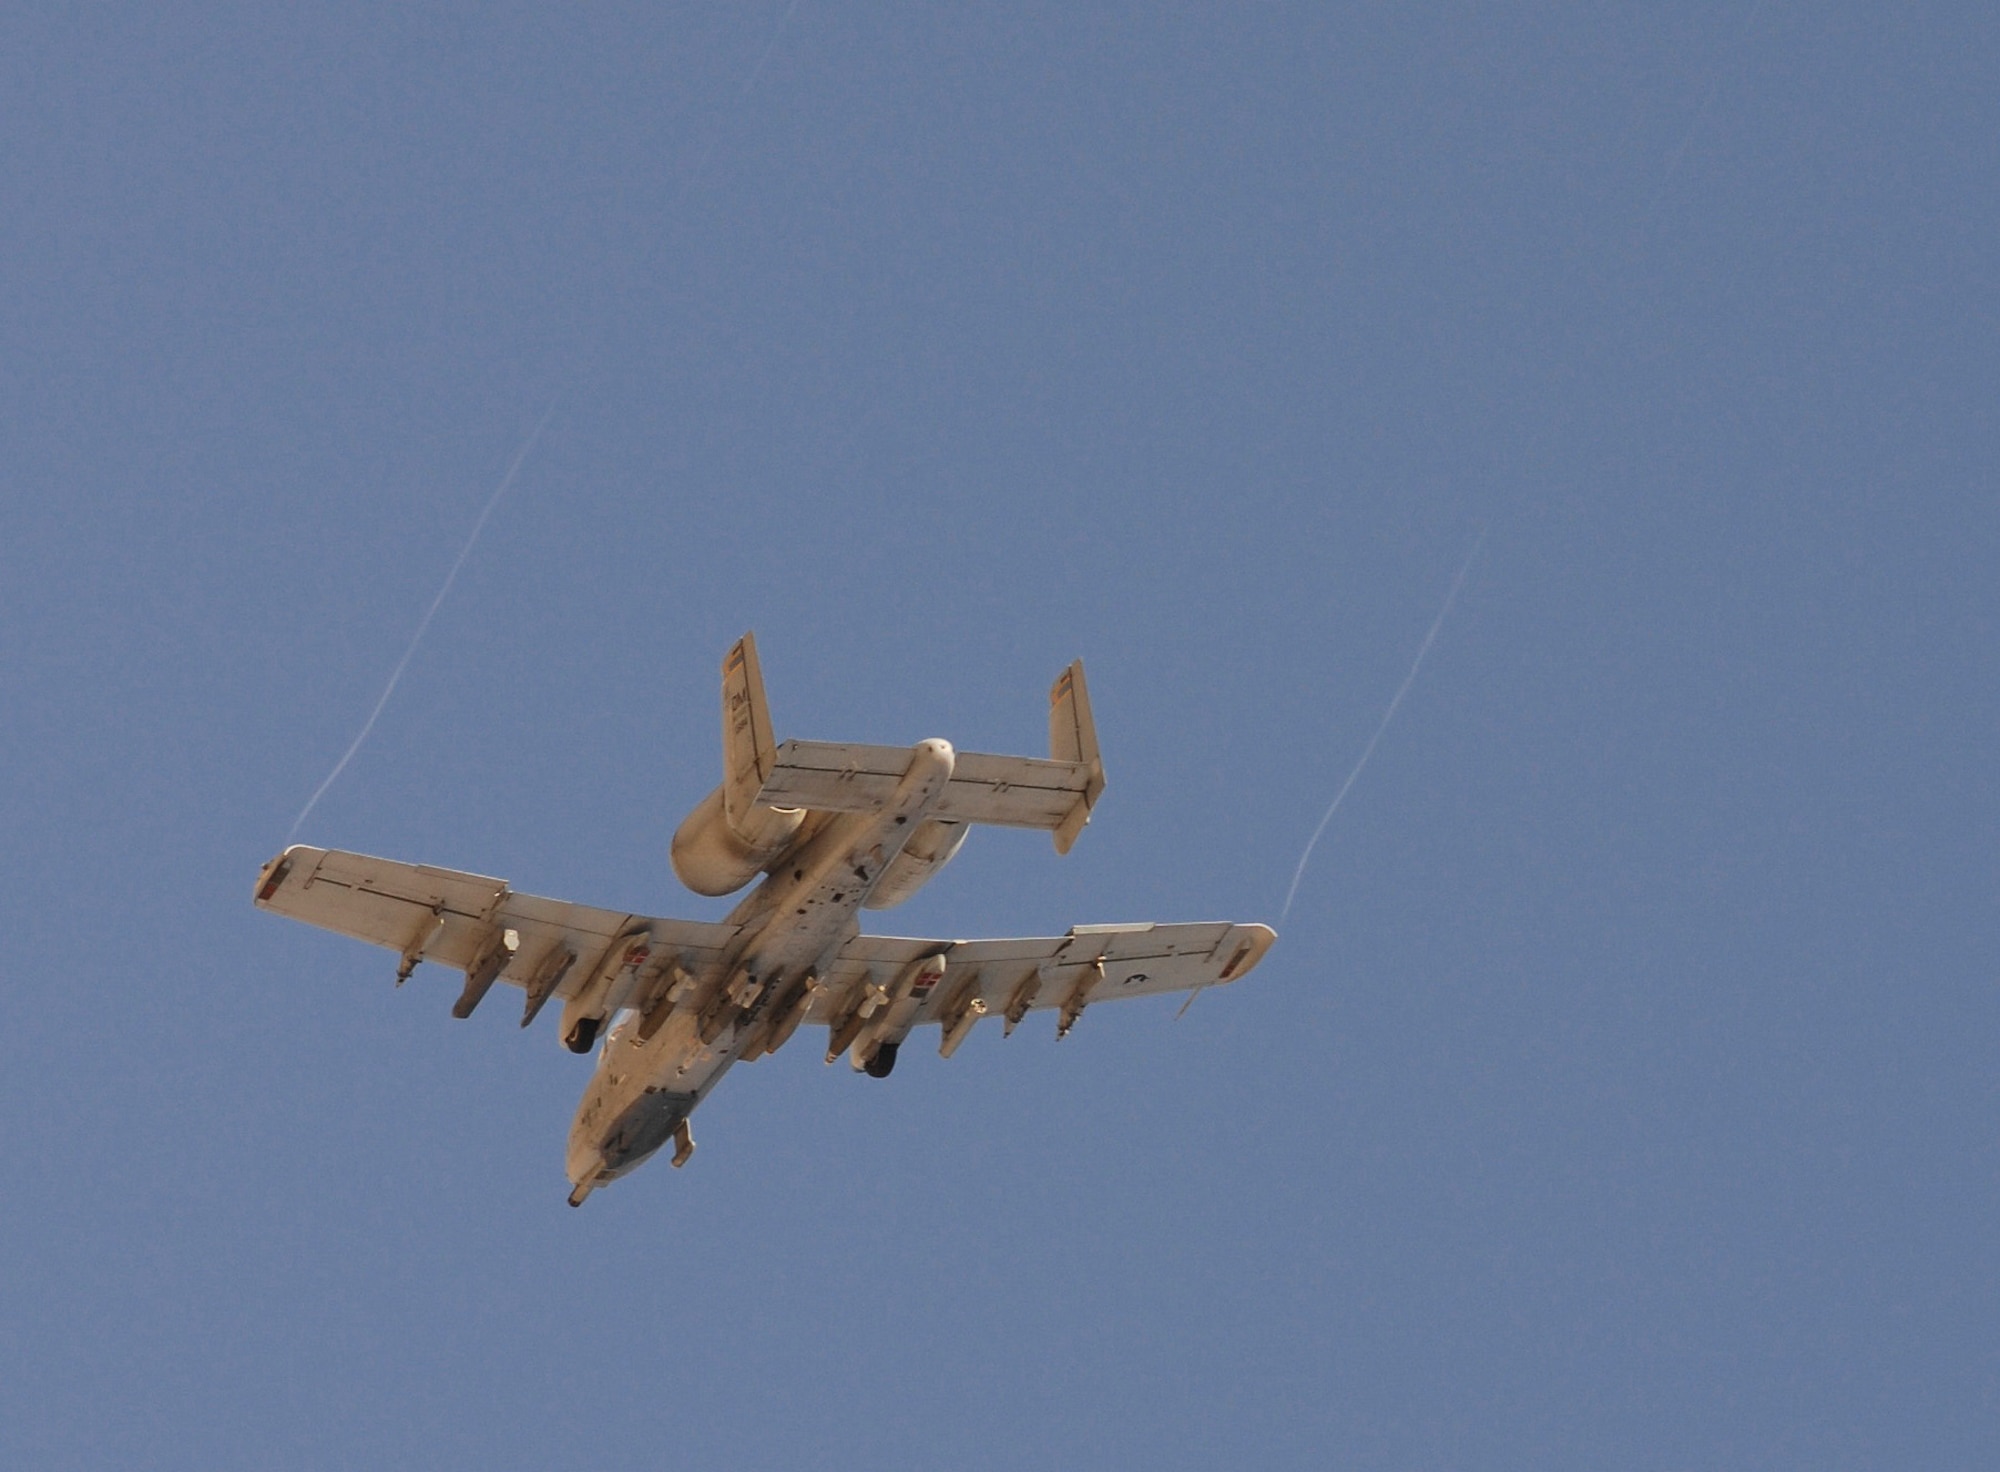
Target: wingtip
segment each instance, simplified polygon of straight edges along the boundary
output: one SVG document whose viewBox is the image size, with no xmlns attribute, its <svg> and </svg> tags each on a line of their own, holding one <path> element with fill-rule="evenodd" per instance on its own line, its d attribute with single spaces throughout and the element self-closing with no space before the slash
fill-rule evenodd
<svg viewBox="0 0 2000 1472">
<path fill-rule="evenodd" d="M 1257 966 L 1278 938 L 1275 930 L 1268 925 L 1257 922 L 1238 924 L 1235 928 L 1235 950 L 1218 979 L 1225 982 L 1239 979 Z"/>
<path fill-rule="evenodd" d="M 293 849 L 287 848 L 264 865 L 260 870 L 253 890 L 254 902 L 260 906 L 266 903 L 284 883 L 292 867 Z"/>
</svg>

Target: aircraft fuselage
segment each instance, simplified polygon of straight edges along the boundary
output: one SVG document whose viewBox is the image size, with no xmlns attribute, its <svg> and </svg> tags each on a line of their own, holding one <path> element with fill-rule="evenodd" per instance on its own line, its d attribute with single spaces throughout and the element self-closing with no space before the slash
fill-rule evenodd
<svg viewBox="0 0 2000 1472">
<path fill-rule="evenodd" d="M 627 1010 L 610 1030 L 570 1131 L 566 1163 L 574 1202 L 640 1165 L 672 1138 L 681 1141 L 676 1164 L 693 1148 L 685 1127 L 688 1116 L 735 1062 L 782 1044 L 809 1004 L 817 978 L 859 928 L 858 912 L 924 819 L 938 803 L 952 775 L 956 753 L 945 740 L 927 740 L 913 747 L 910 765 L 886 807 L 868 813 L 833 813 L 807 829 L 767 868 L 766 876 L 729 917 L 742 928 L 732 949 L 691 977 L 692 984 L 642 1010 Z"/>
</svg>

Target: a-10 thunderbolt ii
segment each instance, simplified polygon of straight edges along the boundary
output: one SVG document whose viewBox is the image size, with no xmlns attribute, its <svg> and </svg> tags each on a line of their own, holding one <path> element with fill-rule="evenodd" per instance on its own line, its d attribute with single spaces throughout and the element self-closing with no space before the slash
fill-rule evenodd
<svg viewBox="0 0 2000 1472">
<path fill-rule="evenodd" d="M 674 1141 L 673 1165 L 684 1165 L 694 1149 L 689 1116 L 731 1067 L 781 1048 L 805 1022 L 829 1028 L 828 1063 L 847 1052 L 856 1070 L 886 1078 L 912 1029 L 936 1023 L 948 1058 L 982 1018 L 997 1013 L 1009 1035 L 1031 1009 L 1055 1009 L 1059 1038 L 1097 1001 L 1220 985 L 1246 975 L 1276 939 L 1264 924 L 1086 924 L 1060 937 L 961 941 L 864 936 L 857 913 L 906 901 L 957 853 L 972 823 L 1046 829 L 1066 854 L 1105 786 L 1081 660 L 1058 677 L 1051 694 L 1049 760 L 959 752 L 936 738 L 905 747 L 773 740 L 754 639 L 746 634 L 723 663 L 724 782 L 683 821 L 670 846 L 674 871 L 695 893 L 722 897 L 765 877 L 721 923 L 645 917 L 516 893 L 501 879 L 305 846 L 290 847 L 263 867 L 254 892 L 257 906 L 398 951 L 398 984 L 425 960 L 464 971 L 454 1017 L 469 1017 L 497 980 L 525 991 L 524 1028 L 553 1000 L 561 1003 L 560 1037 L 577 1054 L 605 1039 L 569 1135 L 566 1164 L 573 1206 Z"/>
</svg>

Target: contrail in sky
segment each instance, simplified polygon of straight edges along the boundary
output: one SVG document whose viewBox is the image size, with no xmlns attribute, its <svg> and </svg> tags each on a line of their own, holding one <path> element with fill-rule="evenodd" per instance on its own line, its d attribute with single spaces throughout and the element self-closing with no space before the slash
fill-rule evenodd
<svg viewBox="0 0 2000 1472">
<path fill-rule="evenodd" d="M 510 486 L 555 411 L 557 400 L 552 399 L 548 409 L 532 430 L 480 514 L 437 593 L 424 614 L 368 718 L 344 754 L 308 800 L 289 831 L 285 842 L 289 843 L 316 804 L 335 781 L 371 733 L 433 619 L 495 508 Z"/>
<path fill-rule="evenodd" d="M 1482 528 L 1459 571 L 1407 674 L 1358 760 L 1310 838 L 1298 862 L 1280 916 L 1281 921 L 1288 913 L 1314 848 L 1358 778 L 1415 680 L 1423 662 L 1443 626 L 1464 581 L 1483 544 L 1485 532 Z"/>
<path fill-rule="evenodd" d="M 782 17 L 770 40 L 743 86 L 742 95 L 747 95 L 758 79 L 799 4 L 799 0 L 792 0 Z"/>
<path fill-rule="evenodd" d="M 1689 126 L 1671 157 L 1658 186 L 1642 217 L 1642 221 L 1650 221 L 1680 165 L 1687 150 L 1721 87 L 1731 61 L 1740 56 L 1752 25 L 1761 7 L 1762 0 L 1752 0 L 1730 52 L 1718 66 Z"/>
<path fill-rule="evenodd" d="M 770 39 L 740 89 L 736 100 L 739 104 L 751 92 L 769 60 L 801 0 L 792 0 L 774 30 Z M 692 189 L 720 142 L 722 130 L 719 123 L 693 167 L 688 173 L 668 206 L 669 211 L 676 209 Z"/>
<path fill-rule="evenodd" d="M 304 806 L 287 836 L 287 843 L 368 738 L 490 516 L 509 488 L 551 417 L 561 396 L 559 392 L 518 452 L 502 480 L 486 504 L 437 593 L 419 623 L 406 650 L 392 672 L 376 704 L 354 740 Z M 749 95 L 762 74 L 801 1 L 791 0 L 738 92 L 738 101 Z M 720 129 L 711 137 L 669 205 L 669 210 L 678 206 L 694 186 L 720 141 Z"/>
</svg>

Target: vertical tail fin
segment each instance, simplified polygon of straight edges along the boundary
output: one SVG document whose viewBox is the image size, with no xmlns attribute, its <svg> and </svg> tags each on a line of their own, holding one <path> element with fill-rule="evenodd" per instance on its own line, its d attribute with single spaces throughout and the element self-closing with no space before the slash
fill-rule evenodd
<svg viewBox="0 0 2000 1472">
<path fill-rule="evenodd" d="M 1053 834 L 1058 854 L 1066 854 L 1087 822 L 1095 802 L 1105 788 L 1105 779 L 1081 659 L 1074 661 L 1056 680 L 1050 694 L 1050 744 L 1052 760 L 1081 764 L 1089 770 L 1084 793 Z"/>
<path fill-rule="evenodd" d="M 724 760 L 723 806 L 729 825 L 740 832 L 750 830 L 753 799 L 773 770 L 775 746 L 753 631 L 747 632 L 730 650 L 723 663 L 722 706 Z"/>
</svg>

